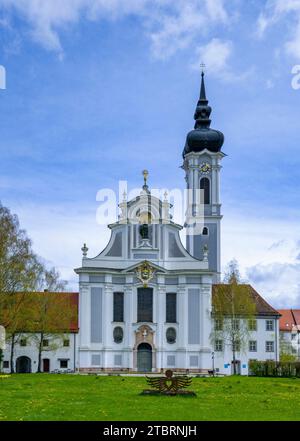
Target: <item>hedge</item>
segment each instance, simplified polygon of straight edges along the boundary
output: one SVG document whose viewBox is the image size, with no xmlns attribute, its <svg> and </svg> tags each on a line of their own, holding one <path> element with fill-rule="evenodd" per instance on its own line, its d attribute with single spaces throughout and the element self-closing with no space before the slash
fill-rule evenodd
<svg viewBox="0 0 300 441">
<path fill-rule="evenodd" d="M 262 377 L 296 377 L 300 378 L 300 362 L 286 362 L 264 361 L 249 361 L 249 375 L 257 376 Z"/>
</svg>

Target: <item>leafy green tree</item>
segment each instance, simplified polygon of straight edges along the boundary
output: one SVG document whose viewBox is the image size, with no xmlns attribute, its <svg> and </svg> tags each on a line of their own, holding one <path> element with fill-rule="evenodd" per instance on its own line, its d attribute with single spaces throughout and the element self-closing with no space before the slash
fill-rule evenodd
<svg viewBox="0 0 300 441">
<path fill-rule="evenodd" d="M 43 262 L 32 250 L 32 242 L 28 237 L 26 231 L 20 228 L 18 217 L 12 214 L 9 209 L 0 204 L 0 324 L 6 328 L 7 339 L 10 344 L 10 360 L 11 372 L 14 373 L 14 354 L 15 346 L 21 337 L 24 331 L 32 327 L 32 304 L 33 298 L 30 294 L 36 291 L 40 291 L 45 289 L 53 291 L 64 290 L 66 286 L 66 282 L 60 280 L 58 272 L 53 268 L 49 270 Z"/>
<path fill-rule="evenodd" d="M 0 302 L 0 310 L 5 309 L 6 305 L 10 303 L 11 296 L 17 292 L 25 293 L 30 292 L 36 287 L 37 275 L 41 270 L 41 264 L 38 258 L 32 249 L 32 245 L 31 241 L 27 236 L 26 231 L 20 228 L 19 222 L 17 216 L 12 214 L 7 207 L 3 207 L 0 203 L 0 293 L 6 295 L 1 297 Z M 10 322 L 13 318 L 10 314 L 9 318 Z M 21 296 L 18 301 L 22 302 Z M 4 326 L 9 324 L 7 321 Z"/>
<path fill-rule="evenodd" d="M 38 277 L 42 270 L 42 265 L 39 261 L 37 255 L 33 252 L 31 240 L 27 237 L 26 231 L 20 228 L 18 217 L 12 214 L 9 209 L 5 207 L 0 203 L 0 324 L 4 326 L 7 330 L 7 337 L 11 344 L 11 372 L 14 372 L 14 367 L 13 360 L 15 344 L 19 333 L 20 321 L 23 321 L 22 315 L 24 310 L 22 306 L 26 299 L 26 293 L 34 291 Z"/>
</svg>

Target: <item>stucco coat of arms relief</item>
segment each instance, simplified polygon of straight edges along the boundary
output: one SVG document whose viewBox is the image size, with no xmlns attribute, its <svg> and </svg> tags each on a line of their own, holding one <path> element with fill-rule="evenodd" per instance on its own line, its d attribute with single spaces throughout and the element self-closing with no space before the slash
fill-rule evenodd
<svg viewBox="0 0 300 441">
<path fill-rule="evenodd" d="M 147 261 L 143 261 L 136 269 L 136 275 L 139 280 L 143 283 L 143 287 L 145 288 L 149 285 L 148 284 L 153 278 L 155 274 L 155 269 Z"/>
</svg>

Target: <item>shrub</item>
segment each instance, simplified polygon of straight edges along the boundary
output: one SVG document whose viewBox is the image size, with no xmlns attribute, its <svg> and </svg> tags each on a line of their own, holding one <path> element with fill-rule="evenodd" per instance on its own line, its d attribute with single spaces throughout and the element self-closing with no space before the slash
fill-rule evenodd
<svg viewBox="0 0 300 441">
<path fill-rule="evenodd" d="M 260 377 L 264 376 L 269 377 L 296 377 L 300 378 L 300 362 L 278 362 L 267 360 L 269 361 L 249 361 L 249 375 L 259 376 Z"/>
</svg>

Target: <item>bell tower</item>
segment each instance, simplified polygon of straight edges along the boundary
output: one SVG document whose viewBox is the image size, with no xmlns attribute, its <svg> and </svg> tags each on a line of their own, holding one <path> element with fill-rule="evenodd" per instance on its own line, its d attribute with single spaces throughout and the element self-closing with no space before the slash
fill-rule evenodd
<svg viewBox="0 0 300 441">
<path fill-rule="evenodd" d="M 206 96 L 204 77 L 204 73 L 202 70 L 201 77 L 201 84 L 200 95 L 194 115 L 195 123 L 194 130 L 190 131 L 187 135 L 185 146 L 183 152 L 183 163 L 182 167 L 185 172 L 185 178 L 187 183 L 188 197 L 187 222 L 186 247 L 190 254 L 199 259 L 208 258 L 209 266 L 209 270 L 215 273 L 214 280 L 216 283 L 219 279 L 221 270 L 220 253 L 220 227 L 222 217 L 221 213 L 220 190 L 220 180 L 221 160 L 225 155 L 221 150 L 224 140 L 224 136 L 222 132 L 210 128 L 211 121 L 210 116 L 212 110 L 208 103 Z"/>
</svg>

